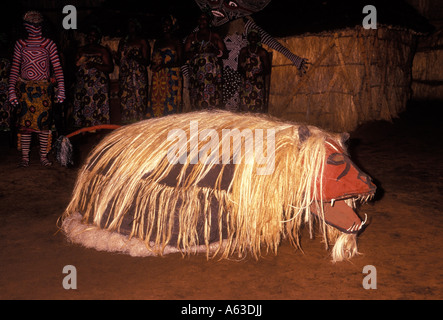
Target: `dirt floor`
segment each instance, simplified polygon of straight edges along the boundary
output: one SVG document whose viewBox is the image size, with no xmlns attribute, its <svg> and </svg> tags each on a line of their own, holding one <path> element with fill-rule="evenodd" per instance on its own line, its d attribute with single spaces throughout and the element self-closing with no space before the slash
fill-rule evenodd
<svg viewBox="0 0 443 320">
<path fill-rule="evenodd" d="M 296 250 L 286 242 L 282 243 L 277 255 L 268 255 L 259 260 L 226 261 L 206 260 L 205 255 L 183 258 L 179 253 L 163 257 L 135 258 L 126 255 L 100 252 L 68 243 L 56 227 L 57 220 L 69 202 L 78 168 L 64 168 L 57 164 L 50 168 L 44 168 L 38 163 L 37 146 L 33 147 L 31 167 L 18 169 L 19 152 L 8 145 L 7 136 L 3 134 L 0 152 L 0 299 L 114 299 L 231 300 L 366 299 L 443 299 L 443 212 L 442 145 L 443 129 L 441 118 L 436 116 L 442 104 L 415 104 L 393 122 L 377 122 L 366 124 L 351 133 L 350 149 L 354 162 L 373 177 L 378 187 L 378 193 L 374 200 L 361 208 L 361 212 L 367 213 L 371 223 L 359 237 L 359 250 L 362 254 L 348 262 L 333 264 L 319 237 L 312 240 L 307 236 L 302 239 L 303 252 Z M 73 140 L 80 163 L 96 142 L 100 135 L 89 134 Z M 63 284 L 65 265 L 74 265 L 77 272 L 77 289 L 65 290 Z M 366 275 L 376 275 L 376 289 L 365 289 L 362 284 Z M 376 273 L 362 273 L 366 265 L 375 266 Z"/>
</svg>

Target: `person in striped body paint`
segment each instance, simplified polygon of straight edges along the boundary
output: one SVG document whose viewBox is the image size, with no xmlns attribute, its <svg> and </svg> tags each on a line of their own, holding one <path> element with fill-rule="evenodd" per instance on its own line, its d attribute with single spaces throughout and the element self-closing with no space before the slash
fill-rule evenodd
<svg viewBox="0 0 443 320">
<path fill-rule="evenodd" d="M 40 148 L 39 152 L 40 162 L 43 166 L 51 166 L 52 162 L 46 157 L 51 148 L 52 100 L 53 83 L 57 82 L 56 103 L 62 103 L 65 99 L 64 77 L 56 44 L 50 39 L 43 37 L 42 33 L 43 15 L 36 11 L 28 11 L 23 18 L 24 26 L 28 34 L 28 38 L 17 40 L 15 44 L 8 89 L 10 103 L 18 108 L 19 122 L 19 134 L 18 145 L 22 153 L 20 166 L 25 167 L 29 166 L 32 133 L 38 133 Z"/>
</svg>

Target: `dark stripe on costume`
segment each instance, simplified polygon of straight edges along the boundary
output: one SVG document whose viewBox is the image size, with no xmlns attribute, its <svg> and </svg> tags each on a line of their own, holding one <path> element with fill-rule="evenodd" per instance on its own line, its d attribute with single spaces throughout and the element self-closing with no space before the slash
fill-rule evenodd
<svg viewBox="0 0 443 320">
<path fill-rule="evenodd" d="M 172 246 L 177 246 L 180 227 L 179 228 L 180 217 L 179 219 L 180 209 L 184 203 L 180 196 L 176 203 L 174 213 L 173 224 L 171 232 L 171 237 L 166 244 L 166 234 L 162 233 L 158 233 L 157 214 L 153 220 L 154 223 L 149 241 L 155 241 L 158 236 L 162 240 L 159 242 Z M 148 220 L 149 214 L 147 213 L 142 214 L 138 221 L 135 217 L 136 211 L 136 204 L 134 203 L 123 216 L 123 219 L 118 230 L 119 233 L 129 236 L 133 230 L 134 223 L 140 226 L 145 226 L 149 225 Z M 209 239 L 206 239 L 211 243 L 216 242 L 220 240 L 220 235 L 219 218 L 218 214 L 219 210 L 219 202 L 213 194 L 207 201 L 210 200 L 210 226 Z M 200 209 L 200 215 L 195 229 L 197 233 L 199 241 L 196 245 L 205 245 L 205 219 L 203 205 L 202 205 L 193 209 Z M 101 221 L 100 228 L 106 229 L 106 222 L 114 219 L 113 213 L 115 210 L 111 212 L 111 205 L 113 201 L 112 199 L 104 212 Z M 222 239 L 227 239 L 227 227 L 226 212 L 222 216 Z M 198 203 L 203 204 L 205 200 L 203 194 L 199 194 L 199 199 Z M 93 217 L 90 217 L 88 223 L 93 224 Z M 160 207 L 156 198 L 157 203 L 156 208 Z M 140 231 L 144 234 L 145 230 Z M 144 221 L 140 221 L 140 219 L 144 219 Z M 182 238 L 180 242 L 184 242 Z"/>
<path fill-rule="evenodd" d="M 233 178 L 235 169 L 235 165 L 231 164 L 225 165 L 217 164 L 212 166 L 208 173 L 197 183 L 197 187 L 206 188 L 210 188 L 214 189 L 216 186 L 214 185 L 221 171 L 224 170 L 220 181 L 220 190 L 228 190 L 230 184 Z M 177 178 L 182 170 L 184 165 L 178 164 L 172 167 L 172 169 L 166 177 L 159 182 L 168 186 L 175 187 L 177 186 Z M 193 170 L 195 165 L 188 165 L 183 181 L 186 181 L 186 178 L 190 175 Z"/>
</svg>

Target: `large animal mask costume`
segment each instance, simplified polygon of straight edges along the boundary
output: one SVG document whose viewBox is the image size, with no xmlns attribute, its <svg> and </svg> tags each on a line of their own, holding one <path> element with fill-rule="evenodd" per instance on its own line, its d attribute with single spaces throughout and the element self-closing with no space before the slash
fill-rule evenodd
<svg viewBox="0 0 443 320">
<path fill-rule="evenodd" d="M 136 256 L 160 255 L 175 252 L 188 254 L 205 251 L 208 257 L 218 256 L 225 258 L 250 254 L 258 259 L 263 251 L 276 253 L 282 239 L 287 239 L 298 248 L 301 231 L 305 226 L 312 232 L 317 225 L 327 245 L 334 245 L 331 251 L 333 262 L 349 258 L 357 253 L 357 235 L 365 223 L 355 212 L 356 200 L 366 201 L 376 191 L 371 179 L 354 165 L 346 153 L 342 135 L 330 134 L 312 126 L 301 126 L 276 120 L 266 116 L 214 111 L 174 115 L 142 121 L 116 130 L 110 134 L 92 151 L 80 172 L 71 201 L 62 218 L 62 228 L 70 241 L 101 250 L 121 252 Z"/>
</svg>

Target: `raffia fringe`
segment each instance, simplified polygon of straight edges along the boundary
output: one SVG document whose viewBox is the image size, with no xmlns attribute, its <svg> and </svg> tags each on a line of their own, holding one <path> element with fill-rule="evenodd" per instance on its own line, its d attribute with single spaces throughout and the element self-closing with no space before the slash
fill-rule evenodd
<svg viewBox="0 0 443 320">
<path fill-rule="evenodd" d="M 315 127 L 309 127 L 310 135 L 303 142 L 299 141 L 298 125 L 285 123 L 269 117 L 235 114 L 220 112 L 198 112 L 143 121 L 116 130 L 106 137 L 93 151 L 80 171 L 70 204 L 63 215 L 61 221 L 68 219 L 74 214 L 81 213 L 83 223 L 112 233 L 119 232 L 123 219 L 132 211 L 134 222 L 128 239 L 137 238 L 144 243 L 144 247 L 156 254 L 163 254 L 170 241 L 174 219 L 178 219 L 178 231 L 177 250 L 187 253 L 194 252 L 196 247 L 205 246 L 208 257 L 212 247 L 209 238 L 211 227 L 211 215 L 218 214 L 219 244 L 224 240 L 224 246 L 218 246 L 214 254 L 226 259 L 235 253 L 241 256 L 251 253 L 257 259 L 263 251 L 276 253 L 282 238 L 288 239 L 294 246 L 299 247 L 299 238 L 302 227 L 307 226 L 311 231 L 316 219 L 309 209 L 314 200 L 322 202 L 322 185 L 317 186 L 317 181 L 322 181 L 325 155 L 324 143 L 327 138 L 341 144 L 339 136 L 325 132 Z M 159 183 L 174 167 L 166 160 L 166 155 L 172 144 L 167 138 L 168 132 L 175 128 L 184 129 L 189 138 L 189 121 L 198 121 L 200 130 L 215 129 L 220 137 L 224 128 L 249 129 L 275 129 L 275 167 L 272 175 L 256 175 L 257 164 L 247 164 L 243 161 L 235 166 L 235 171 L 228 190 L 220 190 L 216 182 L 213 188 L 200 188 L 197 183 L 208 173 L 208 166 L 196 165 L 190 175 L 183 179 L 190 158 L 177 178 L 177 187 L 172 187 Z M 324 217 L 321 213 L 318 223 L 326 243 L 329 243 Z M 196 228 L 198 221 L 204 221 L 204 239 L 199 239 Z M 216 199 L 219 204 L 218 212 L 211 213 L 211 199 Z M 177 201 L 182 201 L 177 215 Z M 222 236 L 223 225 L 227 234 Z M 206 143 L 202 141 L 198 150 Z M 188 148 L 188 155 L 192 153 Z"/>
</svg>

